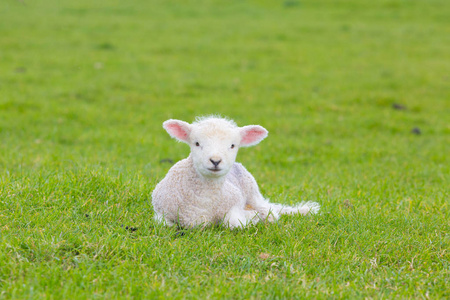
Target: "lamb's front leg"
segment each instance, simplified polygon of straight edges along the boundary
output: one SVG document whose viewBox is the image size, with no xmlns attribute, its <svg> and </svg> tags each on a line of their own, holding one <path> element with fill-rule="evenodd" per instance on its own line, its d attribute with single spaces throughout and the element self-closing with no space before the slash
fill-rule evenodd
<svg viewBox="0 0 450 300">
<path fill-rule="evenodd" d="M 254 210 L 246 210 L 238 206 L 234 206 L 228 211 L 223 220 L 224 221 L 222 222 L 231 228 L 241 228 L 246 226 L 250 224 L 256 224 L 259 220 L 258 213 Z"/>
</svg>

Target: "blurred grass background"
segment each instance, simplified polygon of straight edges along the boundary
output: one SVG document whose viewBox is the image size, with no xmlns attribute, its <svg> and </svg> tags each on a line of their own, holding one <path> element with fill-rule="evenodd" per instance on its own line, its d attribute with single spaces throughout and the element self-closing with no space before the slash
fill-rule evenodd
<svg viewBox="0 0 450 300">
<path fill-rule="evenodd" d="M 252 297 L 291 297 L 297 293 L 346 297 L 374 297 L 394 295 L 402 297 L 448 296 L 449 265 L 448 252 L 449 209 L 450 97 L 449 81 L 450 59 L 450 6 L 445 0 L 417 1 L 393 0 L 287 1 L 19 1 L 7 0 L 0 3 L 0 156 L 1 185 L 0 224 L 4 266 L 1 272 L 2 297 L 88 297 L 94 293 L 110 297 L 128 289 L 133 296 L 180 296 L 176 280 L 165 273 L 171 264 L 169 254 L 179 258 L 172 263 L 185 273 L 195 272 L 193 265 L 207 247 L 212 257 L 233 255 L 233 250 L 248 242 L 247 272 L 242 276 L 237 257 L 226 263 L 228 275 L 217 275 L 224 265 L 211 267 L 219 279 L 200 269 L 199 273 L 207 288 L 198 287 L 199 281 L 185 280 L 183 286 L 198 296 L 225 296 L 228 288 L 236 295 Z M 260 124 L 269 130 L 269 138 L 253 149 L 243 149 L 237 157 L 256 177 L 263 193 L 276 202 L 293 203 L 303 199 L 320 201 L 324 214 L 313 219 L 296 218 L 255 228 L 275 239 L 291 239 L 284 246 L 264 240 L 252 242 L 253 231 L 236 234 L 216 229 L 191 236 L 200 245 L 191 257 L 167 241 L 158 269 L 151 253 L 160 253 L 161 240 L 168 241 L 174 232 L 153 226 L 150 192 L 171 166 L 164 159 L 178 160 L 188 155 L 188 148 L 171 140 L 160 126 L 169 117 L 192 122 L 197 115 L 222 114 L 235 120 L 239 125 Z M 330 256 L 312 258 L 301 273 L 289 273 L 296 242 L 300 243 L 302 230 L 310 233 L 312 241 L 302 241 L 300 252 L 331 250 L 341 238 L 352 241 L 352 236 L 377 249 L 381 238 L 391 244 L 378 254 L 387 262 L 388 272 L 367 276 L 373 258 L 354 243 Z M 260 252 L 285 252 L 274 256 L 282 266 L 272 281 L 274 293 L 251 279 L 268 276 L 255 260 Z M 109 248 L 111 263 L 99 272 L 111 281 L 96 286 L 76 276 L 93 274 L 80 267 L 96 266 L 101 246 Z M 419 257 L 429 265 L 410 269 L 388 284 L 381 280 Z M 64 273 L 58 258 L 83 261 L 73 273 Z M 343 271 L 342 278 L 334 272 L 353 262 L 361 268 L 361 277 Z M 147 278 L 155 271 L 168 285 L 139 288 L 140 279 L 145 277 L 150 285 L 162 279 Z M 138 227 L 137 240 L 123 240 L 125 224 Z M 128 282 L 113 273 L 125 274 L 136 267 L 135 281 Z M 63 289 L 45 277 L 52 273 L 68 286 Z M 241 283 L 232 286 L 227 277 L 241 273 Z M 224 238 L 231 247 L 213 249 Z M 411 248 L 407 241 L 417 241 L 421 247 Z M 224 290 L 212 292 L 218 280 Z M 373 281 L 382 286 L 376 289 L 367 288 Z M 439 246 L 430 250 L 428 239 Z M 35 274 L 44 276 L 36 282 L 32 279 Z M 116 241 L 125 250 L 117 252 Z M 84 293 L 79 292 L 82 285 L 88 285 Z M 206 264 L 209 254 L 199 260 Z M 51 242 L 59 234 L 60 242 Z M 119 262 L 128 266 L 117 269 Z"/>
</svg>

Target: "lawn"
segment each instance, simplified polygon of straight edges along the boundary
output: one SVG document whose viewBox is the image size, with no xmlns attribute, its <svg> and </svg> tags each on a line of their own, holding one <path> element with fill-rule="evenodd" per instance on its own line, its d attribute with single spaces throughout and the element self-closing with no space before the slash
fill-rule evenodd
<svg viewBox="0 0 450 300">
<path fill-rule="evenodd" d="M 450 20 L 450 5 L 447 0 L 396 0 L 176 1 L 170 0 L 130 1 L 28 1 L 5 0 L 0 3 L 0 299 L 228 298 L 233 299 L 352 298 L 450 298 Z M 269 137 L 256 147 L 241 150 L 237 157 L 258 180 L 261 192 L 273 202 L 292 204 L 308 199 L 322 204 L 321 214 L 312 216 L 284 216 L 276 223 L 263 223 L 239 231 L 218 227 L 191 230 L 162 227 L 154 222 L 150 193 L 172 164 L 188 155 L 188 146 L 173 141 L 160 125 L 170 117 L 191 122 L 198 115 L 219 114 L 230 117 L 240 125 L 259 124 L 269 130 Z"/>
</svg>

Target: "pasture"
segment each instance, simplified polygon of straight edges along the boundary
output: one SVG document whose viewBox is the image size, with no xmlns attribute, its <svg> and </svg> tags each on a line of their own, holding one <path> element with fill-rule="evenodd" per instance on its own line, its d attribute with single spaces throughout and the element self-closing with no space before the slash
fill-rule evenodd
<svg viewBox="0 0 450 300">
<path fill-rule="evenodd" d="M 5 0 L 0 3 L 0 299 L 81 299 L 156 298 L 191 299 L 394 298 L 437 299 L 450 298 L 450 21 L 450 5 L 447 0 L 411 1 L 398 0 L 174 1 L 107 1 Z M 260 124 L 269 131 L 269 137 L 253 148 L 241 149 L 237 159 L 256 177 L 262 193 L 274 202 L 292 204 L 309 199 L 323 205 L 320 216 L 284 216 L 276 223 L 263 223 L 239 231 L 218 227 L 190 230 L 164 227 L 154 223 L 150 193 L 173 163 L 189 155 L 188 147 L 171 139 L 161 126 L 170 117 L 192 122 L 197 115 L 220 114 L 234 119 L 239 125 Z"/>
</svg>

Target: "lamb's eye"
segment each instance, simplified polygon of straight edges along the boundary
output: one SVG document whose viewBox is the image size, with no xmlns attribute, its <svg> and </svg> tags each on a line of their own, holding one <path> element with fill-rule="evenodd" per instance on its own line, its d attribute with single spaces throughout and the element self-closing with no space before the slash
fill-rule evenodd
<svg viewBox="0 0 450 300">
<path fill-rule="evenodd" d="M 235 146 L 233 143 L 231 146 L 231 148 L 232 150 Z"/>
<path fill-rule="evenodd" d="M 195 144 L 197 147 L 200 146 L 199 142 L 196 142 Z"/>
</svg>

